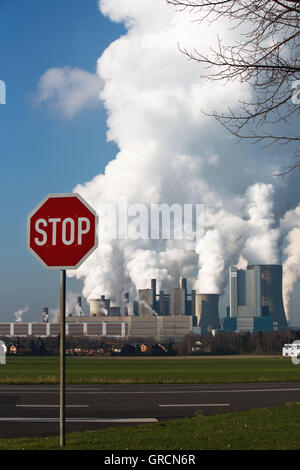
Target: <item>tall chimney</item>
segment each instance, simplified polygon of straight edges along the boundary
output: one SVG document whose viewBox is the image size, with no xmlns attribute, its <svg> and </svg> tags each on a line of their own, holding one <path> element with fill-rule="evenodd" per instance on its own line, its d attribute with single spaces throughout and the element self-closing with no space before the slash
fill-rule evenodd
<svg viewBox="0 0 300 470">
<path fill-rule="evenodd" d="M 76 316 L 83 316 L 82 303 L 82 298 L 81 296 L 77 296 L 76 298 L 75 313 Z"/>
<path fill-rule="evenodd" d="M 180 288 L 186 290 L 187 290 L 187 282 L 186 278 L 185 278 L 181 276 L 180 279 Z"/>
<path fill-rule="evenodd" d="M 153 292 L 153 300 L 152 307 L 156 312 L 158 309 L 157 294 L 156 287 L 157 289 L 156 283 L 156 279 L 151 279 L 151 288 Z"/>
<path fill-rule="evenodd" d="M 193 319 L 195 319 L 196 313 L 196 290 L 192 290 L 191 295 L 191 312 Z"/>
<path fill-rule="evenodd" d="M 161 290 L 159 292 L 159 313 L 160 315 L 164 315 L 165 314 L 164 303 L 164 292 L 165 291 Z"/>
<path fill-rule="evenodd" d="M 129 294 L 128 292 L 124 294 L 124 316 L 128 316 L 129 314 L 128 310 L 129 298 Z"/>
</svg>

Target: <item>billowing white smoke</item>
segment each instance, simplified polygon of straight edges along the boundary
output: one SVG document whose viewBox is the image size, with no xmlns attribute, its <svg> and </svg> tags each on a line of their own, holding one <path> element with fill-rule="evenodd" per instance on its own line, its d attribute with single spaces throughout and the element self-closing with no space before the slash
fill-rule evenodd
<svg viewBox="0 0 300 470">
<path fill-rule="evenodd" d="M 49 310 L 50 322 L 51 323 L 55 323 L 59 322 L 60 311 L 59 308 L 54 308 Z"/>
<path fill-rule="evenodd" d="M 300 204 L 296 208 L 287 212 L 281 222 L 281 230 L 284 237 L 285 235 L 285 246 L 284 248 L 285 260 L 283 264 L 283 294 L 286 312 L 290 312 L 290 307 L 291 297 L 296 283 L 300 276 Z"/>
<path fill-rule="evenodd" d="M 29 307 L 28 306 L 24 306 L 26 307 L 20 309 L 15 312 L 14 311 L 15 322 L 20 323 L 21 323 L 23 318 L 23 314 L 29 311 Z"/>
<path fill-rule="evenodd" d="M 214 228 L 208 229 L 196 247 L 196 251 L 199 256 L 198 261 L 199 267 L 198 278 L 194 288 L 203 293 L 222 293 L 227 281 L 226 274 L 231 264 L 238 264 L 241 257 L 252 264 L 276 264 L 280 262 L 279 242 L 280 232 L 278 228 L 274 228 L 273 186 L 269 184 L 262 184 L 256 183 L 247 190 L 243 200 L 244 208 L 239 216 L 222 210 L 211 215 L 211 223 Z"/>
<path fill-rule="evenodd" d="M 81 316 L 83 313 L 77 303 L 77 298 L 79 294 L 71 291 L 67 291 L 66 296 L 66 316 L 71 316 L 76 315 Z M 58 307 L 49 310 L 50 318 L 50 322 L 55 323 L 59 321 L 60 314 L 60 310 Z"/>
<path fill-rule="evenodd" d="M 284 164 L 277 155 L 268 160 L 258 148 L 236 146 L 226 132 L 212 119 L 206 117 L 201 110 L 224 111 L 228 106 L 233 107 L 241 99 L 245 100 L 251 96 L 248 87 L 235 82 L 224 86 L 218 82 L 209 83 L 199 79 L 200 67 L 178 51 L 178 46 L 206 50 L 216 42 L 216 30 L 211 26 L 194 22 L 187 11 L 177 12 L 163 0 L 100 0 L 100 11 L 114 21 L 123 22 L 127 28 L 127 33 L 111 44 L 98 60 L 98 72 L 105 84 L 100 96 L 108 112 L 108 139 L 115 142 L 120 150 L 115 159 L 106 166 L 105 173 L 97 175 L 93 180 L 75 188 L 98 212 L 100 236 L 106 222 L 103 204 L 113 204 L 117 209 L 119 198 L 126 198 L 129 207 L 139 202 L 147 207 L 155 203 L 203 203 L 205 207 L 205 236 L 198 240 L 195 251 L 185 250 L 185 240 L 159 240 L 141 239 L 101 240 L 100 246 L 80 268 L 68 275 L 84 279 L 83 295 L 89 298 L 99 298 L 102 293 L 118 302 L 124 291 L 134 295 L 137 289 L 148 287 L 151 278 L 158 278 L 158 285 L 177 283 L 181 273 L 189 279 L 200 293 L 222 292 L 227 281 L 227 269 L 230 264 L 248 261 L 250 263 L 281 263 L 279 221 L 283 214 L 273 202 L 287 194 L 288 179 L 284 182 L 272 177 L 275 168 Z M 233 42 L 235 33 L 220 19 L 217 23 L 225 43 Z M 296 205 L 295 198 L 289 202 L 289 208 Z M 297 235 L 289 233 L 289 243 Z"/>
<path fill-rule="evenodd" d="M 156 311 L 152 309 L 150 305 L 146 302 L 143 300 L 139 300 L 139 306 L 143 307 L 144 311 L 145 311 L 147 316 L 156 316 L 158 315 Z M 133 312 L 130 313 L 133 314 Z"/>
</svg>

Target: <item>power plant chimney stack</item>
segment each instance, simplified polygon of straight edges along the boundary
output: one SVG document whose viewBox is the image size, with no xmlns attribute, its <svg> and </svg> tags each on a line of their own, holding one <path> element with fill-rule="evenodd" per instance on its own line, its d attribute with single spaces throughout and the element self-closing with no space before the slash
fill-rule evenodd
<svg viewBox="0 0 300 470">
<path fill-rule="evenodd" d="M 196 290 L 192 290 L 191 295 L 191 312 L 193 319 L 193 325 L 196 318 Z"/>
<path fill-rule="evenodd" d="M 187 300 L 187 280 L 182 275 L 180 278 L 180 287 L 183 291 L 184 289 L 184 314 L 187 314 L 187 309 L 188 305 Z"/>
<path fill-rule="evenodd" d="M 76 302 L 75 309 L 76 316 L 83 316 L 82 303 L 82 298 L 81 296 L 77 296 L 76 298 Z"/>
<path fill-rule="evenodd" d="M 124 316 L 128 316 L 129 314 L 128 308 L 129 300 L 129 293 L 125 293 L 124 296 Z"/>
<path fill-rule="evenodd" d="M 180 288 L 186 290 L 187 290 L 187 282 L 186 278 L 185 278 L 181 276 L 180 279 Z"/>
<path fill-rule="evenodd" d="M 165 291 L 161 290 L 159 292 L 159 314 L 161 315 L 165 315 L 164 300 L 164 292 Z"/>
<path fill-rule="evenodd" d="M 151 289 L 153 290 L 154 302 L 156 299 L 156 279 L 151 279 Z"/>
</svg>

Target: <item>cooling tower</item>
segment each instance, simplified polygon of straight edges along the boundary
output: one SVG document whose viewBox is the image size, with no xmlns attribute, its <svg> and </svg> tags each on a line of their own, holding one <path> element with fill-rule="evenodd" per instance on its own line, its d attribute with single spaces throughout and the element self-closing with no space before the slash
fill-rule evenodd
<svg viewBox="0 0 300 470">
<path fill-rule="evenodd" d="M 220 328 L 219 315 L 218 310 L 219 294 L 196 294 L 196 310 L 197 326 L 201 327 L 201 334 L 211 333 L 212 329 L 216 329 Z"/>
<path fill-rule="evenodd" d="M 88 301 L 90 305 L 90 315 L 93 316 L 100 316 L 101 314 L 102 307 L 102 303 L 101 299 L 89 299 Z"/>
<path fill-rule="evenodd" d="M 89 299 L 88 301 L 90 305 L 90 316 L 93 317 L 97 317 L 102 315 L 103 307 L 103 303 L 101 299 Z"/>
<path fill-rule="evenodd" d="M 101 299 L 89 299 L 88 301 L 90 305 L 90 316 L 107 316 L 109 315 L 110 305 L 111 299 L 107 299 L 106 300 L 104 296 L 101 296 Z"/>
<path fill-rule="evenodd" d="M 288 327 L 283 303 L 282 292 L 282 265 L 259 265 L 261 272 L 261 290 L 262 312 L 262 316 L 271 316 L 274 321 L 278 322 L 279 329 L 286 328 Z M 246 269 L 254 269 L 255 267 L 253 264 Z"/>
</svg>

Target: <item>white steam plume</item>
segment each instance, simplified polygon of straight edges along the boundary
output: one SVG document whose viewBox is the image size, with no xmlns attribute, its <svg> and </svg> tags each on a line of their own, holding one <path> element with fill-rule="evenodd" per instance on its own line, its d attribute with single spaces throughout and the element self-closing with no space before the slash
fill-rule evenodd
<svg viewBox="0 0 300 470">
<path fill-rule="evenodd" d="M 182 273 L 192 282 L 200 293 L 223 292 L 227 279 L 228 265 L 242 262 L 271 264 L 281 262 L 279 221 L 285 211 L 296 206 L 299 200 L 299 190 L 296 182 L 288 177 L 284 181 L 273 178 L 274 171 L 285 162 L 276 152 L 271 159 L 264 157 L 264 149 L 234 145 L 230 136 L 213 120 L 206 117 L 200 110 L 225 111 L 229 105 L 232 109 L 238 101 L 250 99 L 251 95 L 247 85 L 236 82 L 224 86 L 219 82 L 208 83 L 200 79 L 201 67 L 178 52 L 178 46 L 196 48 L 204 52 L 216 42 L 216 30 L 208 24 L 194 22 L 187 11 L 177 12 L 162 0 L 100 0 L 100 11 L 114 21 L 123 22 L 127 28 L 127 33 L 111 44 L 98 60 L 98 74 L 105 83 L 100 96 L 108 113 L 108 140 L 115 142 L 119 148 L 116 158 L 107 165 L 104 174 L 96 175 L 93 180 L 75 188 L 99 213 L 100 229 L 105 223 L 103 204 L 116 204 L 119 199 L 125 197 L 129 205 L 139 203 L 149 206 L 154 203 L 203 203 L 205 207 L 205 235 L 198 243 L 195 251 L 185 251 L 184 240 L 101 240 L 99 247 L 79 269 L 67 274 L 84 279 L 83 295 L 89 298 L 99 298 L 102 293 L 114 301 L 119 301 L 123 291 L 135 295 L 137 289 L 148 287 L 152 277 L 158 278 L 158 289 L 161 284 L 175 285 Z M 222 18 L 217 23 L 225 43 L 234 42 L 237 32 L 230 29 Z M 292 195 L 285 205 L 276 203 L 290 193 L 293 185 Z"/>
<path fill-rule="evenodd" d="M 49 312 L 50 319 L 50 323 L 55 323 L 59 322 L 60 311 L 59 308 L 53 308 L 55 309 L 50 309 Z"/>
<path fill-rule="evenodd" d="M 300 276 L 300 242 L 299 244 L 300 236 L 300 204 L 296 208 L 287 212 L 281 221 L 281 230 L 285 238 L 285 245 L 284 250 L 285 260 L 283 264 L 283 295 L 285 308 L 288 318 L 290 317 L 290 309 L 291 297 L 296 283 Z"/>
<path fill-rule="evenodd" d="M 82 315 L 82 309 L 80 313 L 80 308 L 77 304 L 77 296 L 79 296 L 79 294 L 71 291 L 67 291 L 66 296 L 66 316 L 74 315 Z M 49 312 L 51 320 L 50 321 L 55 323 L 59 321 L 60 311 L 60 309 L 56 307 L 57 308 L 50 309 Z"/>
<path fill-rule="evenodd" d="M 15 312 L 14 311 L 15 322 L 19 323 L 19 322 L 21 323 L 23 318 L 23 314 L 29 311 L 29 307 L 26 305 L 25 307 L 20 309 Z"/>
</svg>

